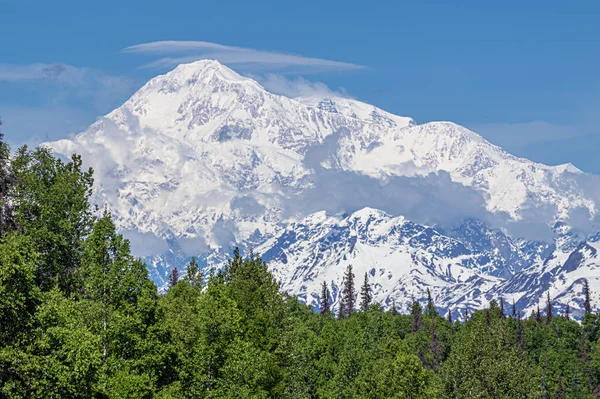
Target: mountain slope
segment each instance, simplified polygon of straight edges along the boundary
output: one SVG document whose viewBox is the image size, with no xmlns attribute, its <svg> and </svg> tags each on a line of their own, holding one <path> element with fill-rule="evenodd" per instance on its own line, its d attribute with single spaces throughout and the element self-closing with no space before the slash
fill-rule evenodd
<svg viewBox="0 0 600 399">
<path fill-rule="evenodd" d="M 597 210 L 596 177 L 583 173 L 570 165 L 550 167 L 512 156 L 475 133 L 451 122 L 434 122 L 418 125 L 410 118 L 395 115 L 349 98 L 293 99 L 269 93 L 255 81 L 245 78 L 215 61 L 197 61 L 150 80 L 125 103 L 74 138 L 47 144 L 59 154 L 81 153 L 96 172 L 95 202 L 108 205 L 117 221 L 117 225 L 132 241 L 133 249 L 154 267 L 153 277 L 161 283 L 172 264 L 182 264 L 190 256 L 201 255 L 206 263 L 219 263 L 230 246 L 256 247 L 279 240 L 290 224 L 322 210 L 328 214 L 351 213 L 367 207 L 376 208 L 394 216 L 402 215 L 416 223 L 448 231 L 446 238 L 451 239 L 453 226 L 467 219 L 476 219 L 494 228 L 502 228 L 512 236 L 538 240 L 553 240 L 550 227 L 558 221 L 587 225 Z M 460 272 L 485 282 L 508 278 L 533 264 L 540 246 L 534 242 L 515 240 L 503 248 L 514 257 L 511 262 L 482 263 Z M 473 246 L 488 233 L 481 232 L 473 242 L 463 237 L 456 237 L 474 260 L 492 252 Z M 314 232 L 327 230 L 337 223 L 324 216 Z M 438 279 L 443 265 L 430 266 Z M 464 280 L 435 280 L 459 286 Z M 301 289 L 301 285 L 289 280 L 288 285 Z M 453 266 L 464 261 L 451 257 Z M 429 248 L 416 256 L 424 259 Z M 442 295 L 463 297 L 453 292 Z M 302 265 L 291 263 L 288 270 Z M 395 266 L 382 261 L 387 269 Z"/>
</svg>

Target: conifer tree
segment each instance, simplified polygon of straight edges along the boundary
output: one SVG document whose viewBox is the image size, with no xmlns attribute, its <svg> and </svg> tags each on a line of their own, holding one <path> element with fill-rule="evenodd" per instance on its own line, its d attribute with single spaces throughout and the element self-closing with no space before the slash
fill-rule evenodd
<svg viewBox="0 0 600 399">
<path fill-rule="evenodd" d="M 326 281 L 323 281 L 322 285 L 322 289 L 321 291 L 319 308 L 322 315 L 328 314 L 330 311 L 329 295 L 330 295 L 329 289 L 328 289 Z"/>
<path fill-rule="evenodd" d="M 590 314 L 592 311 L 591 301 L 590 296 L 590 292 L 589 283 L 587 279 L 584 279 L 584 306 L 585 314 Z"/>
<path fill-rule="evenodd" d="M 338 320 L 342 320 L 345 316 L 345 307 L 343 301 L 343 299 L 340 299 L 338 306 L 338 311 L 337 318 Z"/>
<path fill-rule="evenodd" d="M 430 290 L 431 289 L 427 288 L 427 295 L 428 299 L 427 302 L 426 313 L 428 316 L 432 316 L 432 317 L 437 315 L 437 310 L 436 312 L 435 308 Z"/>
<path fill-rule="evenodd" d="M 372 299 L 371 289 L 368 280 L 368 275 L 365 271 L 364 282 L 361 288 L 361 300 L 360 307 L 363 312 L 367 311 L 371 303 Z"/>
<path fill-rule="evenodd" d="M 547 294 L 546 313 L 546 324 L 550 324 L 552 322 L 553 312 L 551 300 L 549 291 Z"/>
<path fill-rule="evenodd" d="M 544 399 L 550 399 L 548 391 L 546 385 L 547 362 L 547 360 L 545 357 L 544 359 L 542 372 L 541 381 L 541 391 L 542 389 L 541 398 Z"/>
<path fill-rule="evenodd" d="M 485 313 L 485 325 L 486 327 L 490 327 L 491 321 L 490 313 L 490 309 L 488 308 Z"/>
<path fill-rule="evenodd" d="M 517 316 L 517 322 L 516 339 L 516 343 L 518 348 L 522 350 L 524 350 L 524 343 L 522 327 L 522 323 L 521 318 L 519 313 Z"/>
<path fill-rule="evenodd" d="M 558 377 L 557 388 L 555 392 L 554 399 L 566 399 L 566 391 L 563 385 L 562 375 Z"/>
<path fill-rule="evenodd" d="M 171 288 L 175 286 L 178 283 L 179 279 L 179 273 L 177 268 L 175 267 L 173 267 L 170 274 L 169 279 L 169 288 Z"/>
<path fill-rule="evenodd" d="M 421 319 L 422 315 L 422 308 L 420 304 L 413 298 L 413 302 L 411 307 L 412 323 L 412 332 L 414 333 L 421 330 L 422 323 Z"/>
<path fill-rule="evenodd" d="M 536 313 L 535 314 L 535 318 L 538 324 L 542 325 L 542 317 L 540 309 L 538 304 Z"/>
<path fill-rule="evenodd" d="M 518 317 L 517 316 L 517 312 L 516 305 L 513 297 L 512 310 L 512 314 L 510 315 L 514 318 Z"/>
<path fill-rule="evenodd" d="M 204 275 L 197 262 L 195 257 L 192 257 L 187 267 L 186 275 L 185 275 L 184 279 L 189 285 L 193 287 L 197 287 L 201 288 L 203 284 L 204 279 Z"/>
<path fill-rule="evenodd" d="M 395 302 L 394 300 L 392 306 L 391 311 L 391 315 L 393 316 L 397 316 L 398 314 L 398 313 Z"/>
<path fill-rule="evenodd" d="M 502 297 L 500 297 L 500 313 L 502 318 L 503 318 L 507 317 L 505 316 L 504 301 Z"/>
<path fill-rule="evenodd" d="M 451 309 L 448 310 L 447 319 L 451 326 L 453 323 Z"/>
<path fill-rule="evenodd" d="M 344 285 L 342 293 L 342 302 L 343 308 L 342 317 L 350 317 L 354 311 L 355 305 L 355 285 L 354 280 L 355 276 L 352 271 L 352 267 L 353 266 L 349 265 L 344 275 Z"/>
<path fill-rule="evenodd" d="M 433 362 L 432 366 L 433 370 L 437 372 L 441 362 L 442 354 L 442 346 L 439 340 L 438 335 L 436 331 L 435 324 L 435 318 L 432 318 L 431 323 L 431 341 L 430 348 L 433 358 Z"/>
<path fill-rule="evenodd" d="M 565 310 L 565 318 L 568 320 L 570 320 L 570 308 L 569 304 L 567 304 Z"/>
</svg>

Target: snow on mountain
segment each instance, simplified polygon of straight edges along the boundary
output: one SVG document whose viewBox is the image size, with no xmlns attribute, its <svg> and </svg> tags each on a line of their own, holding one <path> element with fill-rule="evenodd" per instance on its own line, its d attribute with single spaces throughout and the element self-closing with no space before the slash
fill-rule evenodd
<svg viewBox="0 0 600 399">
<path fill-rule="evenodd" d="M 558 222 L 587 224 L 597 213 L 596 177 L 582 173 L 571 165 L 547 166 L 512 156 L 468 129 L 449 122 L 416 123 L 411 118 L 396 116 L 371 105 L 344 98 L 290 98 L 269 93 L 255 81 L 242 76 L 213 60 L 181 65 L 167 74 L 151 79 L 126 102 L 72 139 L 47 144 L 59 154 L 81 153 L 96 172 L 95 202 L 108 205 L 119 227 L 132 242 L 134 250 L 148 259 L 155 280 L 162 282 L 171 266 L 199 254 L 206 264 L 220 262 L 232 244 L 266 249 L 285 285 L 306 296 L 314 293 L 297 278 L 326 277 L 337 284 L 344 262 L 373 264 L 375 276 L 392 276 L 378 288 L 378 299 L 387 300 L 396 292 L 422 292 L 422 287 L 433 286 L 442 303 L 457 303 L 454 298 L 477 301 L 471 284 L 481 291 L 527 271 L 548 249 L 534 241 L 508 239 L 498 228 L 517 238 L 551 238 L 550 226 Z M 377 211 L 358 211 L 366 207 L 382 209 L 378 230 L 358 232 L 357 220 L 370 219 Z M 300 237 L 302 228 L 309 240 L 288 243 L 295 255 L 275 250 L 283 248 L 282 236 Z M 475 224 L 452 230 L 457 221 L 477 219 L 494 228 L 487 230 Z M 335 234 L 345 235 L 335 248 L 328 245 Z M 330 217 L 331 213 L 350 213 L 354 219 Z M 433 240 L 413 246 L 415 235 Z M 401 235 L 396 225 L 406 227 L 408 236 Z M 351 251 L 348 246 L 354 234 L 357 245 Z M 273 253 L 286 254 L 288 263 L 276 257 Z M 422 226 L 435 225 L 447 235 Z M 349 259 L 340 262 L 343 253 Z"/>
<path fill-rule="evenodd" d="M 306 302 L 317 306 L 321 282 L 326 281 L 331 288 L 334 305 L 339 301 L 343 275 L 348 265 L 353 266 L 357 284 L 361 283 L 366 272 L 373 288 L 374 300 L 389 307 L 394 299 L 398 308 L 408 311 L 412 298 L 424 298 L 429 287 L 438 306 L 445 308 L 455 306 L 465 306 L 478 307 L 482 305 L 471 295 L 475 286 L 482 291 L 501 280 L 485 272 L 490 268 L 491 258 L 483 254 L 470 251 L 461 242 L 441 234 L 433 229 L 416 224 L 403 217 L 393 217 L 378 210 L 366 208 L 345 217 L 329 216 L 320 211 L 288 226 L 279 237 L 258 248 L 285 290 L 298 295 Z"/>
</svg>

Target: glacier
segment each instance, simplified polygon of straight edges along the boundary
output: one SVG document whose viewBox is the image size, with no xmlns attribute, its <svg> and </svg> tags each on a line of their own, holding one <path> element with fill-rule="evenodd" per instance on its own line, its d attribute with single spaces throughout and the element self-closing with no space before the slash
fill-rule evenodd
<svg viewBox="0 0 600 399">
<path fill-rule="evenodd" d="M 146 260 L 153 280 L 164 285 L 171 267 L 183 268 L 191 256 L 197 256 L 206 267 L 222 265 L 233 246 L 262 253 L 285 290 L 314 306 L 321 281 L 329 282 L 336 303 L 344 267 L 353 265 L 359 282 L 367 272 L 377 300 L 388 307 L 393 301 L 405 311 L 412 298 L 423 299 L 429 287 L 441 312 L 450 310 L 460 316 L 464 310 L 480 308 L 492 299 L 514 300 L 521 311 L 530 312 L 550 293 L 559 309 L 568 303 L 576 313 L 581 310 L 580 296 L 583 278 L 588 278 L 595 292 L 600 291 L 600 281 L 595 271 L 598 245 L 597 213 L 600 196 L 598 176 L 585 173 L 570 165 L 548 166 L 513 156 L 472 131 L 451 122 L 416 123 L 412 118 L 394 115 L 376 107 L 350 98 L 290 98 L 268 92 L 257 81 L 243 76 L 216 61 L 204 60 L 182 65 L 149 81 L 122 105 L 73 138 L 45 144 L 64 157 L 78 152 L 95 171 L 94 203 L 109 207 L 120 231 L 131 240 L 134 251 Z"/>
</svg>

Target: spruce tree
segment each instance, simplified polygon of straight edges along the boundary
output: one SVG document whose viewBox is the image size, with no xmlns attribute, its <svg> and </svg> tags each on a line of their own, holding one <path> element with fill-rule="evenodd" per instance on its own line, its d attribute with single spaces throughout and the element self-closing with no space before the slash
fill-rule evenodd
<svg viewBox="0 0 600 399">
<path fill-rule="evenodd" d="M 447 319 L 451 326 L 452 325 L 453 325 L 452 313 L 450 309 L 448 310 Z"/>
<path fill-rule="evenodd" d="M 513 297 L 512 310 L 512 314 L 511 314 L 513 318 L 516 318 L 517 316 L 517 312 L 516 305 Z"/>
<path fill-rule="evenodd" d="M 538 303 L 536 314 L 536 319 L 537 323 L 541 325 L 542 323 L 542 317 L 540 309 Z"/>
<path fill-rule="evenodd" d="M 338 320 L 342 320 L 345 316 L 345 307 L 343 302 L 343 298 L 339 300 L 338 307 L 338 311 L 337 318 Z"/>
<path fill-rule="evenodd" d="M 555 392 L 554 399 L 566 399 L 566 391 L 563 385 L 562 375 L 558 377 L 557 388 Z"/>
<path fill-rule="evenodd" d="M 585 314 L 591 314 L 592 310 L 590 295 L 590 291 L 588 279 L 584 279 L 584 306 Z"/>
<path fill-rule="evenodd" d="M 354 311 L 355 305 L 355 296 L 356 298 L 355 289 L 355 285 L 354 280 L 355 276 L 352 271 L 352 267 L 353 266 L 349 265 L 345 273 L 344 278 L 344 285 L 342 293 L 342 302 L 343 308 L 342 317 L 350 317 Z"/>
<path fill-rule="evenodd" d="M 520 350 L 524 350 L 524 343 L 522 327 L 522 323 L 521 318 L 519 313 L 517 316 L 517 323 L 516 338 L 516 342 L 517 346 Z"/>
<path fill-rule="evenodd" d="M 546 324 L 550 324 L 552 322 L 553 312 L 551 300 L 549 290 L 547 294 L 546 313 Z"/>
<path fill-rule="evenodd" d="M 565 316 L 566 320 L 570 320 L 570 308 L 569 304 L 566 304 L 565 312 Z"/>
<path fill-rule="evenodd" d="M 392 306 L 391 311 L 391 315 L 393 316 L 397 316 L 398 314 L 398 313 L 395 302 L 394 300 Z"/>
<path fill-rule="evenodd" d="M 330 311 L 329 295 L 330 295 L 329 289 L 328 289 L 326 281 L 323 281 L 320 298 L 319 308 L 320 310 L 320 314 L 324 315 L 329 313 Z"/>
<path fill-rule="evenodd" d="M 432 317 L 437 315 L 437 310 L 436 312 L 435 308 L 430 290 L 431 289 L 427 288 L 427 295 L 428 299 L 427 302 L 426 313 L 427 315 Z"/>
<path fill-rule="evenodd" d="M 169 288 L 171 288 L 175 286 L 178 283 L 179 279 L 179 273 L 177 268 L 175 267 L 173 267 L 170 274 L 169 279 Z"/>
<path fill-rule="evenodd" d="M 432 318 L 431 323 L 431 341 L 430 348 L 433 358 L 433 362 L 432 366 L 433 370 L 437 372 L 438 369 L 441 363 L 442 355 L 442 346 L 440 342 L 436 331 L 435 324 L 435 318 Z"/>
<path fill-rule="evenodd" d="M 490 309 L 488 308 L 485 313 L 485 325 L 486 327 L 490 327 L 491 324 Z"/>
<path fill-rule="evenodd" d="M 412 323 L 412 332 L 414 333 L 421 330 L 422 322 L 421 320 L 422 316 L 422 308 L 420 304 L 413 298 L 413 302 L 411 307 Z"/>
<path fill-rule="evenodd" d="M 371 304 L 372 298 L 371 289 L 368 280 L 368 275 L 369 274 L 365 273 L 364 280 L 364 282 L 361 288 L 361 298 L 360 309 L 364 312 L 366 312 Z"/>
<path fill-rule="evenodd" d="M 504 301 L 502 297 L 500 297 L 500 313 L 502 318 L 503 318 L 507 317 L 505 316 Z"/>
<path fill-rule="evenodd" d="M 541 381 L 541 398 L 544 399 L 550 399 L 548 391 L 546 385 L 547 362 L 547 360 L 545 357 L 544 359 L 542 372 Z"/>
<path fill-rule="evenodd" d="M 189 285 L 193 287 L 197 287 L 201 288 L 203 284 L 204 280 L 204 275 L 197 262 L 195 257 L 192 257 L 187 267 L 186 275 L 185 275 L 184 279 Z"/>
</svg>

